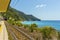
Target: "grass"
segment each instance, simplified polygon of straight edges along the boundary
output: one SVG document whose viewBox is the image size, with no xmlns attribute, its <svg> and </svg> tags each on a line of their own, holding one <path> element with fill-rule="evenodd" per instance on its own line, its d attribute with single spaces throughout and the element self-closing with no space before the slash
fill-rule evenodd
<svg viewBox="0 0 60 40">
<path fill-rule="evenodd" d="M 9 40 L 13 40 L 13 38 L 12 38 L 10 33 L 8 31 L 8 38 Z"/>
</svg>

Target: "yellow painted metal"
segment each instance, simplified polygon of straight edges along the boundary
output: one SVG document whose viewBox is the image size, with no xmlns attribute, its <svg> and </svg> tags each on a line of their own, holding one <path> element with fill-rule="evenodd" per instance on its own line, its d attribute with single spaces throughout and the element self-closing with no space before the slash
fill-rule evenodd
<svg viewBox="0 0 60 40">
<path fill-rule="evenodd" d="M 0 12 L 6 12 L 9 4 L 10 0 L 0 0 Z"/>
</svg>

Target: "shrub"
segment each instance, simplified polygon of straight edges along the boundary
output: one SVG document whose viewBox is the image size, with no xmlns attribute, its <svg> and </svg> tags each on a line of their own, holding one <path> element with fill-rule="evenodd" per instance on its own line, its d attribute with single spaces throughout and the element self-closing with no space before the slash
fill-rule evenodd
<svg viewBox="0 0 60 40">
<path fill-rule="evenodd" d="M 39 27 L 35 24 L 31 24 L 30 28 L 29 26 L 30 32 L 34 32 L 32 31 L 36 30 L 37 27 Z"/>
</svg>

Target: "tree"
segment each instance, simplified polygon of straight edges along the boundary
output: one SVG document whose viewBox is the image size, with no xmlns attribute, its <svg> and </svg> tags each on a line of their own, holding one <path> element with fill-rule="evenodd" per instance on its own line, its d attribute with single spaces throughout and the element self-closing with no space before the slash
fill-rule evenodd
<svg viewBox="0 0 60 40">
<path fill-rule="evenodd" d="M 18 22 L 16 22 L 16 25 L 22 27 L 24 25 L 22 23 Z"/>
<path fill-rule="evenodd" d="M 24 24 L 24 28 L 26 28 L 30 27 L 30 25 Z"/>
<path fill-rule="evenodd" d="M 35 30 L 37 29 L 35 28 L 39 27 L 34 23 L 35 24 L 31 24 L 30 29 L 31 33 L 32 32 Z"/>
</svg>

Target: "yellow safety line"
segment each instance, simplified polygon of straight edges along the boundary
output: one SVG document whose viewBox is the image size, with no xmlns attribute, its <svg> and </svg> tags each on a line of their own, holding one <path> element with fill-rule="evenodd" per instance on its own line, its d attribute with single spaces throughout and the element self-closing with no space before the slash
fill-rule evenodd
<svg viewBox="0 0 60 40">
<path fill-rule="evenodd" d="M 2 31 L 2 26 L 0 24 L 0 34 Z"/>
</svg>

